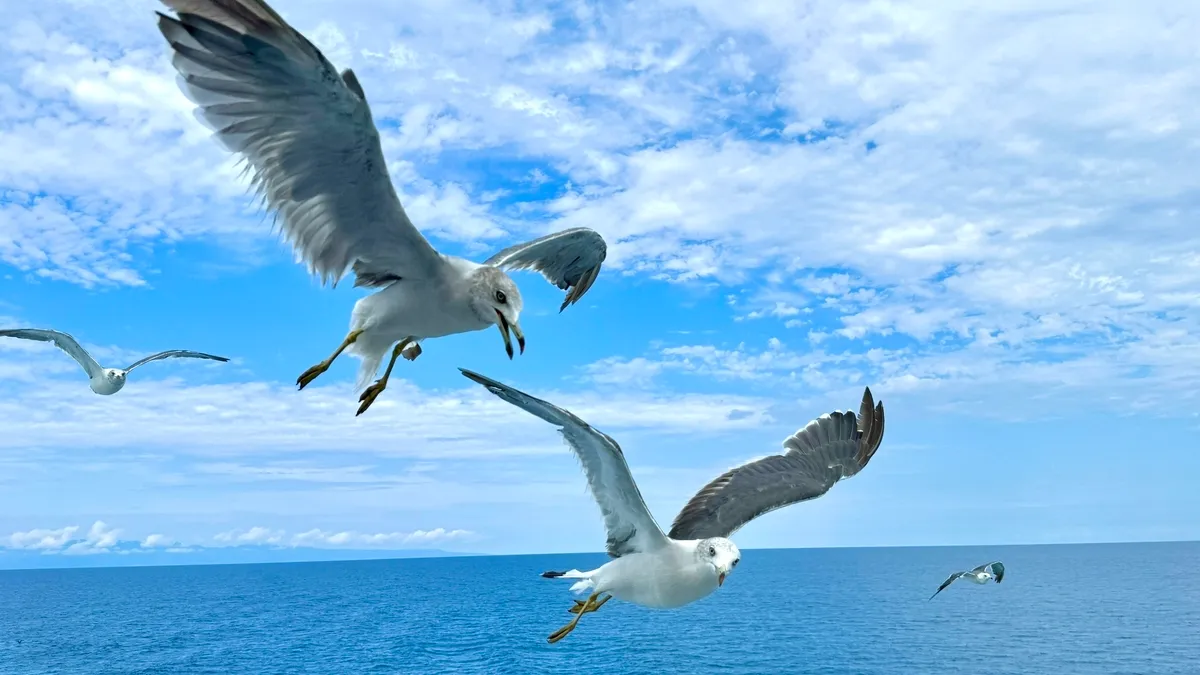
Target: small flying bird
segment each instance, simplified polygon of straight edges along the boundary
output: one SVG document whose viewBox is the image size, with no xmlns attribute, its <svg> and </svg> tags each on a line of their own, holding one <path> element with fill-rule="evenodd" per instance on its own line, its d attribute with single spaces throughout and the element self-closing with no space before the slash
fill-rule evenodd
<svg viewBox="0 0 1200 675">
<path fill-rule="evenodd" d="M 181 89 L 197 106 L 197 116 L 227 149 L 242 156 L 255 188 L 309 272 L 334 286 L 352 268 L 356 287 L 381 289 L 355 303 L 347 337 L 329 357 L 305 371 L 296 381 L 301 390 L 324 372 L 345 349 L 362 359 L 357 382 L 361 415 L 385 389 L 399 355 L 412 360 L 421 354 L 421 340 L 498 326 L 509 358 L 513 358 L 512 332 L 523 354 L 526 340 L 518 321 L 524 305 L 517 286 L 503 270 L 534 270 L 567 293 L 559 312 L 578 301 L 593 284 L 607 255 L 606 242 L 589 228 L 571 228 L 504 249 L 481 264 L 437 252 L 408 218 L 390 179 L 377 130 L 363 89 L 352 69 L 338 71 L 319 50 L 262 0 L 161 0 L 178 18 L 159 13 L 158 27 L 170 45 Z M 382 377 L 367 387 L 393 343 L 392 356 Z"/>
<path fill-rule="evenodd" d="M 500 398 L 556 426 L 582 464 L 592 494 L 601 509 L 607 533 L 607 552 L 614 560 L 590 571 L 544 572 L 543 577 L 576 580 L 570 591 L 591 593 L 568 610 L 577 616 L 547 639 L 553 644 L 572 632 L 583 614 L 596 611 L 613 597 L 650 608 L 676 608 L 704 598 L 720 587 L 740 560 L 740 549 L 727 537 L 758 516 L 792 504 L 821 497 L 839 480 L 855 475 L 865 467 L 878 449 L 884 433 L 884 408 L 874 403 L 869 387 L 864 393 L 858 416 L 851 412 L 835 412 L 823 415 L 783 441 L 784 453 L 752 461 L 723 473 L 700 490 L 677 515 L 668 534 L 663 533 L 648 510 L 617 442 L 570 412 L 481 375 L 462 369 L 463 374 Z"/>
<path fill-rule="evenodd" d="M 9 329 L 0 331 L 0 337 L 9 337 L 32 340 L 53 342 L 56 346 L 68 354 L 83 367 L 89 378 L 89 385 L 92 391 L 101 395 L 112 395 L 124 388 L 128 372 L 146 363 L 169 358 L 194 358 L 228 362 L 228 358 L 199 352 L 184 350 L 173 350 L 161 352 L 141 359 L 124 369 L 102 367 L 72 336 L 64 332 L 46 329 Z"/>
<path fill-rule="evenodd" d="M 994 579 L 997 584 L 1003 581 L 1005 568 L 1002 562 L 996 561 L 979 566 L 969 571 L 955 572 L 947 578 L 929 599 L 930 600 L 957 580 L 962 579 L 967 580 L 979 585 L 983 585 Z"/>
</svg>

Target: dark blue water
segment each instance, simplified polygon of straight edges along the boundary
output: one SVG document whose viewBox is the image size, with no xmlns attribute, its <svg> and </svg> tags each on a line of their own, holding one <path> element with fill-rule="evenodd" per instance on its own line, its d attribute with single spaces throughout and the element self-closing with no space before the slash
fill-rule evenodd
<svg viewBox="0 0 1200 675">
<path fill-rule="evenodd" d="M 570 617 L 568 583 L 539 578 L 540 571 L 603 562 L 602 555 L 490 557 L 332 563 L 0 572 L 0 673 L 85 675 L 105 673 L 631 673 L 718 673 L 923 674 L 1200 674 L 1200 543 L 1029 547 L 744 551 L 742 564 L 715 595 L 678 611 L 652 611 L 613 601 L 582 620 L 577 631 L 555 646 L 544 639 Z M 1008 575 L 1001 585 L 955 584 L 932 601 L 926 601 L 948 572 L 997 559 L 1005 561 Z"/>
</svg>

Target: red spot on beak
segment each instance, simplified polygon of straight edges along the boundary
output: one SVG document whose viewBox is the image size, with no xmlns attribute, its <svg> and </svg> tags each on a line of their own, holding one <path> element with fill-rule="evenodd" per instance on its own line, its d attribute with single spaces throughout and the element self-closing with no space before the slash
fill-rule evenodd
<svg viewBox="0 0 1200 675">
<path fill-rule="evenodd" d="M 726 576 L 726 574 L 722 572 L 723 573 L 719 573 L 718 578 L 718 585 L 719 587 L 723 585 L 723 581 L 725 580 Z"/>
</svg>

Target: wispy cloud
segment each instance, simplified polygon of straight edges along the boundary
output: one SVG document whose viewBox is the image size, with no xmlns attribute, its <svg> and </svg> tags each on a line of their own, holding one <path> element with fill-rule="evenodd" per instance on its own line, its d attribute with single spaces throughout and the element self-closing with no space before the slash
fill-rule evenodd
<svg viewBox="0 0 1200 675">
<path fill-rule="evenodd" d="M 401 532 L 379 533 L 362 533 L 353 531 L 331 532 L 315 529 L 293 535 L 290 541 L 292 546 L 306 546 L 322 548 L 388 548 L 433 545 L 453 541 L 468 540 L 476 535 L 472 532 L 462 529 L 447 530 L 443 528 L 436 528 L 432 530 L 418 530 L 406 533 Z"/>
<path fill-rule="evenodd" d="M 648 437 L 690 445 L 686 461 L 732 462 L 729 435 L 752 439 L 769 427 L 854 402 L 868 384 L 901 415 L 888 433 L 907 434 L 947 410 L 974 419 L 1026 420 L 1065 415 L 1082 429 L 1113 413 L 1188 419 L 1200 394 L 1200 177 L 1191 170 L 1200 135 L 1194 30 L 1200 7 L 1181 2 L 1150 9 L 1126 2 L 1062 3 L 1036 13 L 1015 2 L 969 8 L 941 0 L 905 3 L 661 0 L 622 5 L 354 0 L 337 7 L 310 0 L 274 0 L 275 6 L 340 68 L 354 67 L 371 103 L 390 170 L 410 218 L 442 248 L 478 257 L 520 238 L 568 226 L 594 226 L 610 243 L 604 273 L 584 306 L 561 319 L 573 349 L 543 352 L 502 378 L 565 407 L 621 439 Z M 32 311 L 106 329 L 80 338 L 115 365 L 159 346 L 122 336 L 165 331 L 183 312 L 148 299 L 169 288 L 194 329 L 228 325 L 247 287 L 225 283 L 240 272 L 312 312 L 310 325 L 293 324 L 295 305 L 255 318 L 262 332 L 308 330 L 349 309 L 349 295 L 314 295 L 248 194 L 233 159 L 212 141 L 181 94 L 151 11 L 139 0 L 14 5 L 0 47 L 0 282 L 6 327 Z M 312 519 L 282 522 L 269 518 L 289 509 L 374 514 L 381 504 L 411 498 L 430 508 L 580 497 L 578 482 L 544 478 L 543 457 L 563 450 L 547 427 L 446 371 L 414 369 L 361 419 L 337 372 L 297 394 L 281 364 L 299 371 L 312 355 L 276 338 L 244 345 L 244 364 L 149 368 L 115 398 L 91 395 L 76 364 L 51 348 L 0 340 L 0 420 L 9 420 L 0 448 L 6 481 L 93 472 L 130 487 L 176 485 L 155 506 L 169 516 L 143 532 L 174 532 L 179 513 L 221 528 L 265 522 L 278 545 L 319 524 L 323 536 L 413 533 L 420 522 Z M 78 530 L 22 532 L 21 545 L 63 549 Z M 131 513 L 79 504 L 71 512 L 13 515 L 41 524 L 82 513 Z M 491 533 L 486 512 L 467 520 L 437 511 L 433 521 Z M 620 341 L 600 337 L 599 325 L 624 327 Z M 911 470 L 943 476 L 946 462 Z"/>
<path fill-rule="evenodd" d="M 49 555 L 89 555 L 110 554 L 125 555 L 151 552 L 157 550 L 173 553 L 195 552 L 213 548 L 252 547 L 397 550 L 427 547 L 474 540 L 478 536 L 469 530 L 438 528 L 405 532 L 365 533 L 351 530 L 327 531 L 317 528 L 289 535 L 285 530 L 259 526 L 221 532 L 213 536 L 210 542 L 194 542 L 183 544 L 163 534 L 150 534 L 140 540 L 127 541 L 120 538 L 123 531 L 96 520 L 82 538 L 75 536 L 80 526 L 69 526 L 57 529 L 37 529 L 13 533 L 0 543 L 0 549 L 34 551 Z"/>
</svg>

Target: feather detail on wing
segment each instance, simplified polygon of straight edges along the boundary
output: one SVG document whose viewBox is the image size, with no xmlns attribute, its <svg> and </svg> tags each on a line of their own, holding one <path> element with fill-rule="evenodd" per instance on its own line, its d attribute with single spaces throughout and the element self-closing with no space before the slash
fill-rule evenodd
<svg viewBox="0 0 1200 675">
<path fill-rule="evenodd" d="M 549 281 L 562 290 L 569 290 L 560 308 L 560 313 L 568 306 L 576 303 L 591 287 L 599 273 L 608 250 L 603 237 L 593 230 L 581 227 L 561 231 L 506 248 L 489 258 L 484 264 L 515 270 L 530 269 L 539 272 Z"/>
<path fill-rule="evenodd" d="M 951 574 L 939 587 L 929 599 L 930 600 L 954 582 L 966 574 L 965 572 L 957 572 Z"/>
<path fill-rule="evenodd" d="M 427 278 L 442 271 L 443 259 L 408 219 L 391 182 L 372 115 L 360 84 L 352 71 L 339 72 L 310 41 L 292 28 L 262 0 L 161 0 L 179 14 L 177 19 L 159 13 L 159 28 L 173 50 L 173 64 L 180 76 L 180 88 L 198 105 L 197 116 L 214 130 L 215 138 L 244 159 L 255 186 L 298 255 L 322 282 L 336 285 L 353 262 L 360 285 L 380 285 L 401 276 Z"/>
<path fill-rule="evenodd" d="M 1005 571 L 1005 568 L 1002 562 L 998 561 L 994 561 L 974 568 L 972 571 L 977 573 L 986 571 L 991 567 L 991 572 L 995 578 L 996 583 L 1001 583 L 1003 579 Z"/>
<path fill-rule="evenodd" d="M 223 362 L 229 362 L 228 358 L 209 354 L 186 350 L 170 350 L 151 355 L 137 361 L 126 368 L 127 372 L 144 364 L 154 361 L 170 358 L 192 358 L 212 360 Z"/>
<path fill-rule="evenodd" d="M 16 338 L 51 342 L 60 349 L 65 352 L 81 365 L 90 378 L 100 375 L 104 369 L 78 342 L 74 337 L 64 332 L 47 329 L 9 329 L 0 331 L 0 337 L 12 337 Z"/>
<path fill-rule="evenodd" d="M 882 403 L 875 407 L 869 387 L 864 393 L 859 416 L 849 412 L 835 412 L 823 415 L 783 442 L 785 452 L 750 462 L 726 472 L 701 489 L 684 507 L 676 518 L 668 535 L 674 539 L 701 539 L 711 537 L 727 537 L 753 519 L 770 511 L 823 495 L 839 480 L 853 476 L 865 467 L 879 447 L 884 431 L 884 413 Z"/>
<path fill-rule="evenodd" d="M 590 491 L 600 507 L 607 532 L 606 551 L 613 557 L 654 550 L 666 544 L 667 540 L 646 506 L 619 446 L 612 438 L 593 428 L 570 412 L 491 379 L 464 369 L 460 369 L 466 377 L 482 385 L 494 395 L 560 428 L 561 433 L 582 464 Z"/>
</svg>

